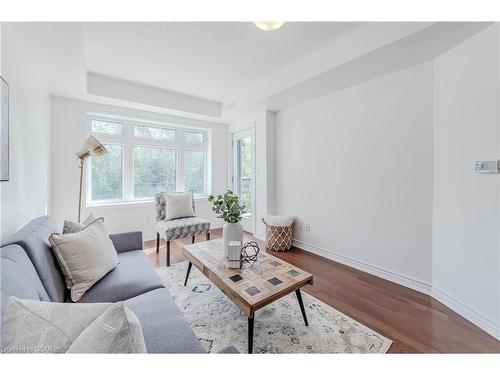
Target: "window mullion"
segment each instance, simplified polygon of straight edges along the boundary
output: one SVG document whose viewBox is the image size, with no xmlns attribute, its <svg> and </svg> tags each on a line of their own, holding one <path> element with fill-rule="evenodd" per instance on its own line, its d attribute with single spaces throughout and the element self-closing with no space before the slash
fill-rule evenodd
<svg viewBox="0 0 500 375">
<path fill-rule="evenodd" d="M 129 201 L 134 199 L 133 163 L 133 139 L 132 141 L 133 134 L 132 125 L 129 123 L 125 123 L 124 126 L 124 134 L 123 132 L 124 140 L 123 139 L 124 147 L 124 200 Z"/>
<path fill-rule="evenodd" d="M 176 190 L 179 191 L 185 191 L 185 184 L 184 163 L 184 148 L 180 146 L 176 148 L 177 152 L 177 170 L 178 168 L 177 175 L 178 177 L 177 182 L 177 186 Z"/>
</svg>

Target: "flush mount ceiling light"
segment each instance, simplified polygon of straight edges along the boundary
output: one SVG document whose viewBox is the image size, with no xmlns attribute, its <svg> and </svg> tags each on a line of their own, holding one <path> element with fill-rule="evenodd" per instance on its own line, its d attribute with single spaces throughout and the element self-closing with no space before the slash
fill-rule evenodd
<svg viewBox="0 0 500 375">
<path fill-rule="evenodd" d="M 267 31 L 273 31 L 278 29 L 283 26 L 285 22 L 269 21 L 257 21 L 253 22 L 255 26 L 262 30 Z"/>
</svg>

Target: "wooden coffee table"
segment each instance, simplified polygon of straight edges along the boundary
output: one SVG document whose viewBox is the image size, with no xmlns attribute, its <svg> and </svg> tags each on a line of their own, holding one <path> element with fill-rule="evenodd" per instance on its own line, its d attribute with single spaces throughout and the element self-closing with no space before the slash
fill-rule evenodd
<svg viewBox="0 0 500 375">
<path fill-rule="evenodd" d="M 183 253 L 189 262 L 184 286 L 187 285 L 188 278 L 193 264 L 211 281 L 234 303 L 248 316 L 248 353 L 252 353 L 253 345 L 254 317 L 255 311 L 292 292 L 296 294 L 306 327 L 308 323 L 301 295 L 300 288 L 313 282 L 313 275 L 308 273 L 269 254 L 261 252 L 257 261 L 250 267 L 242 269 L 229 269 L 227 259 L 224 255 L 222 239 L 218 239 L 184 246 Z"/>
</svg>

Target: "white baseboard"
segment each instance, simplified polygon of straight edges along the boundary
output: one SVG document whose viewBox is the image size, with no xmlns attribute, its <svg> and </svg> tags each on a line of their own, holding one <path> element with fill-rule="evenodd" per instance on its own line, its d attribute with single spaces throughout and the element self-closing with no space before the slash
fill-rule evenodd
<svg viewBox="0 0 500 375">
<path fill-rule="evenodd" d="M 156 239 L 156 231 L 155 233 L 148 234 L 144 234 L 143 232 L 143 241 L 147 241 Z"/>
<path fill-rule="evenodd" d="M 264 241 L 264 243 L 266 239 L 265 238 L 265 233 L 256 233 L 252 235 L 257 239 L 261 241 Z"/>
<path fill-rule="evenodd" d="M 395 272 L 381 267 L 377 266 L 349 257 L 330 251 L 306 242 L 294 239 L 292 244 L 296 247 L 321 256 L 371 274 L 421 292 L 425 294 L 430 295 L 432 287 L 429 283 L 404 275 Z"/>
<path fill-rule="evenodd" d="M 492 321 L 476 311 L 475 311 L 463 303 L 452 297 L 450 295 L 436 287 L 433 286 L 431 296 L 432 297 L 445 305 L 472 323 L 488 333 L 500 341 L 500 325 Z"/>
<path fill-rule="evenodd" d="M 445 292 L 435 287 L 431 284 L 390 270 L 339 254 L 334 252 L 306 242 L 294 239 L 292 244 L 296 247 L 312 253 L 326 258 L 371 274 L 412 289 L 423 293 L 430 296 L 448 307 L 498 340 L 500 340 L 500 326 L 468 306 L 452 297 Z"/>
</svg>

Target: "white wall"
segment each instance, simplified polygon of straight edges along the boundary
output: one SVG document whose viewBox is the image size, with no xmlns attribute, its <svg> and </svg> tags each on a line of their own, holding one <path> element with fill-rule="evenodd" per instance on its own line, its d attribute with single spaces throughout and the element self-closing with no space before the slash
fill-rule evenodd
<svg viewBox="0 0 500 375">
<path fill-rule="evenodd" d="M 2 57 L 2 75 L 9 84 L 10 104 L 10 181 L 1 183 L 1 215 L 2 219 L 1 232 L 2 239 L 7 237 L 35 217 L 45 214 L 47 210 L 49 191 L 50 164 L 49 160 L 50 152 L 49 130 L 50 124 L 50 98 L 46 90 L 43 64 L 46 44 L 41 38 L 36 27 L 28 24 L 2 23 Z"/>
<path fill-rule="evenodd" d="M 433 87 L 432 64 L 427 63 L 397 72 L 279 112 L 276 119 L 276 212 L 295 214 L 299 220 L 295 234 L 297 244 L 301 247 L 398 281 L 397 277 L 403 277 L 403 282 L 426 291 L 432 278 L 432 145 Z M 310 224 L 311 232 L 304 232 L 304 224 Z"/>
<path fill-rule="evenodd" d="M 479 175 L 472 169 L 475 160 L 496 160 L 500 154 L 500 27 L 494 24 L 429 62 L 406 69 L 276 113 L 276 208 L 278 213 L 295 213 L 299 219 L 295 234 L 297 246 L 429 294 L 500 340 L 500 177 L 496 175 Z M 304 231 L 305 224 L 310 224 L 311 232 Z"/>
<path fill-rule="evenodd" d="M 65 219 L 76 219 L 78 204 L 79 168 L 74 152 L 81 147 L 86 136 L 86 116 L 88 112 L 183 125 L 201 127 L 211 130 L 212 138 L 212 189 L 214 193 L 224 192 L 227 187 L 226 155 L 227 151 L 227 125 L 148 112 L 134 110 L 57 97 L 53 97 L 51 109 L 52 126 L 51 131 L 52 136 L 55 140 L 51 152 L 51 165 L 53 172 L 52 182 L 50 214 L 54 215 L 61 223 Z M 110 232 L 141 230 L 147 240 L 155 237 L 155 217 L 154 206 L 151 202 L 117 205 L 108 205 L 87 207 L 82 210 L 82 217 L 86 216 L 88 212 L 92 212 L 96 215 L 104 217 L 107 228 Z M 213 227 L 220 226 L 220 221 L 212 214 L 211 207 L 206 199 L 201 198 L 196 201 L 196 209 L 199 216 L 211 220 Z"/>
<path fill-rule="evenodd" d="M 433 295 L 480 326 L 500 338 L 500 290 L 499 191 L 500 175 L 480 175 L 473 170 L 473 161 L 498 159 L 500 155 L 499 120 L 499 63 L 498 26 L 495 25 L 478 34 L 435 60 L 434 69 L 435 82 L 434 139 L 434 190 Z"/>
</svg>

